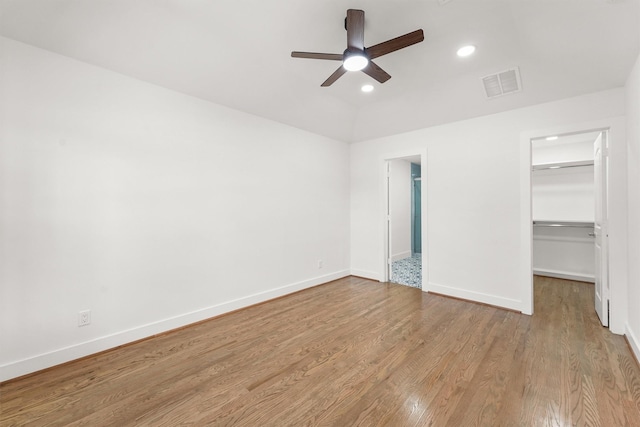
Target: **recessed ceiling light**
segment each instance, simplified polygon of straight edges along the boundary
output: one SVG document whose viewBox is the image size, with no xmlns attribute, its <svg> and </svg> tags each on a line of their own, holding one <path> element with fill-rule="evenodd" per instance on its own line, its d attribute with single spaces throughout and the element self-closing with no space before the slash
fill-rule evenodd
<svg viewBox="0 0 640 427">
<path fill-rule="evenodd" d="M 550 136 L 546 138 L 547 141 L 551 141 L 559 139 L 558 138 L 558 136 Z"/>
<path fill-rule="evenodd" d="M 469 56 L 475 52 L 476 48 L 475 46 L 471 45 L 466 45 L 468 46 L 464 46 L 459 49 L 458 48 L 457 55 L 460 57 L 465 57 Z"/>
<path fill-rule="evenodd" d="M 372 92 L 374 90 L 374 86 L 370 84 L 366 84 L 362 86 L 361 89 L 362 92 Z"/>
</svg>

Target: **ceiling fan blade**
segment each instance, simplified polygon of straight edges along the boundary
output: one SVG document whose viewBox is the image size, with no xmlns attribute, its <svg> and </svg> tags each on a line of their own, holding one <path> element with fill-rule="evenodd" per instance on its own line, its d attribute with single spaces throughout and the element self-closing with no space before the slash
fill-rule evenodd
<svg viewBox="0 0 640 427">
<path fill-rule="evenodd" d="M 384 83 L 392 77 L 390 75 L 377 65 L 370 60 L 369 63 L 362 71 L 376 80 L 381 83 Z"/>
<path fill-rule="evenodd" d="M 339 78 L 348 71 L 342 66 L 341 66 L 326 80 L 320 85 L 323 87 L 327 87 L 331 85 Z"/>
<path fill-rule="evenodd" d="M 343 61 L 343 54 L 316 53 L 314 52 L 303 52 L 293 51 L 291 54 L 292 57 L 297 58 L 317 59 L 328 60 L 334 60 Z"/>
<path fill-rule="evenodd" d="M 347 12 L 346 24 L 347 34 L 347 48 L 356 49 L 361 51 L 364 50 L 364 10 L 348 9 Z"/>
<path fill-rule="evenodd" d="M 381 56 L 415 44 L 424 41 L 424 34 L 422 29 L 412 32 L 381 43 L 370 47 L 365 50 L 371 60 Z"/>
</svg>

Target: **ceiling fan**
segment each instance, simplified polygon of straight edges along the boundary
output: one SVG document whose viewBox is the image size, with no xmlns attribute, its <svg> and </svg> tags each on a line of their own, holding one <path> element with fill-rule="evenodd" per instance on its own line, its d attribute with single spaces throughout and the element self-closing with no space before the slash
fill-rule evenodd
<svg viewBox="0 0 640 427">
<path fill-rule="evenodd" d="M 423 41 L 424 37 L 422 29 L 394 38 L 367 48 L 364 45 L 364 10 L 348 9 L 345 24 L 347 32 L 347 48 L 343 54 L 336 54 L 292 51 L 291 56 L 295 58 L 302 58 L 343 61 L 343 64 L 320 86 L 325 87 L 329 86 L 348 71 L 362 71 L 382 84 L 390 79 L 390 75 L 371 60 Z"/>
</svg>

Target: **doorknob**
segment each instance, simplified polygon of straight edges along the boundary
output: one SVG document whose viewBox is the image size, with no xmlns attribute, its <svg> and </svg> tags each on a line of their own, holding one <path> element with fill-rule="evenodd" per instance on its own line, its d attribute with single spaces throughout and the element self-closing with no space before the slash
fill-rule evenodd
<svg viewBox="0 0 640 427">
<path fill-rule="evenodd" d="M 587 234 L 591 237 L 596 237 L 596 233 L 589 233 Z"/>
</svg>

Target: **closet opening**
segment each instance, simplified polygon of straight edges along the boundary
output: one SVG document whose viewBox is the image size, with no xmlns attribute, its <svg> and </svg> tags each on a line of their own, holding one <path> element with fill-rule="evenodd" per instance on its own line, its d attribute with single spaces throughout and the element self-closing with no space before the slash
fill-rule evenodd
<svg viewBox="0 0 640 427">
<path fill-rule="evenodd" d="M 532 226 L 532 272 L 534 276 L 557 278 L 594 284 L 594 307 L 604 327 L 609 325 L 608 246 L 607 207 L 608 203 L 607 190 L 608 162 L 607 152 L 608 130 L 596 130 L 560 135 L 552 135 L 531 139 L 531 188 Z"/>
</svg>

